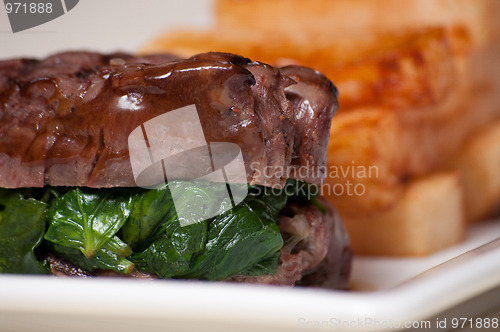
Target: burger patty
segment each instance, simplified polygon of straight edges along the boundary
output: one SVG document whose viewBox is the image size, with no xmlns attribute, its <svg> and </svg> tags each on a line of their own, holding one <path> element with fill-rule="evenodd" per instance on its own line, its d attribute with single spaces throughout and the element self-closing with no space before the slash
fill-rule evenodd
<svg viewBox="0 0 500 332">
<path fill-rule="evenodd" d="M 235 275 L 230 277 L 226 281 L 275 285 L 298 285 L 329 288 L 334 289 L 347 289 L 351 269 L 352 253 L 348 236 L 342 222 L 334 208 L 327 200 L 319 198 L 319 202 L 327 210 L 322 212 L 311 203 L 291 203 L 282 211 L 278 225 L 285 241 L 276 273 L 272 275 L 267 274 L 256 276 Z M 97 270 L 93 272 L 89 272 L 51 254 L 47 254 L 47 259 L 50 264 L 51 273 L 58 276 L 87 277 L 125 277 L 132 278 L 153 279 L 158 277 L 151 274 L 135 271 L 129 274 L 123 274 L 108 270 Z"/>
<path fill-rule="evenodd" d="M 146 121 L 166 112 L 192 104 L 196 105 L 207 142 L 229 142 L 238 144 L 242 151 L 249 183 L 282 188 L 287 178 L 319 184 L 325 175 L 326 153 L 331 119 L 337 107 L 335 86 L 325 77 L 312 69 L 292 66 L 277 68 L 239 56 L 222 53 L 205 53 L 183 60 L 170 55 L 159 55 L 139 57 L 118 53 L 105 55 L 87 52 L 67 52 L 53 55 L 42 60 L 17 59 L 0 62 L 0 187 L 7 188 L 57 186 L 76 186 L 99 187 L 135 186 L 129 155 L 128 137 L 131 132 Z"/>
</svg>

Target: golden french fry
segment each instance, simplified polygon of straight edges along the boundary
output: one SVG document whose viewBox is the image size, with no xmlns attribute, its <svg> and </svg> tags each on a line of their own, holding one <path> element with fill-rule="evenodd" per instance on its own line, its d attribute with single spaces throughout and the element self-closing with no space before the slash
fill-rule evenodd
<svg viewBox="0 0 500 332">
<path fill-rule="evenodd" d="M 322 193 L 330 199 L 343 215 L 368 215 L 376 211 L 387 210 L 397 203 L 405 186 L 405 182 L 401 176 L 404 171 L 401 137 L 402 129 L 395 114 L 390 112 L 386 109 L 373 107 L 359 109 L 355 111 L 336 114 L 336 119 L 332 123 L 327 161 L 328 171 Z"/>
<path fill-rule="evenodd" d="M 440 173 L 412 181 L 405 190 L 401 200 L 390 210 L 380 213 L 354 217 L 341 215 L 351 239 L 352 246 L 356 254 L 402 256 L 426 255 L 460 242 L 464 235 L 464 218 L 462 206 L 462 192 L 458 177 L 455 173 Z"/>
<path fill-rule="evenodd" d="M 467 143 L 458 158 L 457 167 L 464 190 L 466 219 L 470 221 L 477 221 L 488 216 L 500 203 L 500 121 L 492 125 L 486 130 L 472 137 Z"/>
</svg>

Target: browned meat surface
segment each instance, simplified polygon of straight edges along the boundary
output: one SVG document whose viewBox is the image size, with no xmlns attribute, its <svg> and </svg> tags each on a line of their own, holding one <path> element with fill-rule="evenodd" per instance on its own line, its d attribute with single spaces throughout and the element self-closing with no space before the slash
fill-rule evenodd
<svg viewBox="0 0 500 332">
<path fill-rule="evenodd" d="M 332 114 L 331 108 L 333 104 L 336 110 L 338 106 L 337 100 L 338 96 L 337 91 L 331 82 L 322 75 L 308 68 L 296 66 L 287 66 L 280 69 L 281 73 L 293 79 L 297 83 L 286 88 L 286 96 L 292 102 L 294 111 L 291 119 L 294 129 L 294 154 L 292 157 L 292 165 L 297 165 L 299 168 L 292 168 L 292 173 L 288 176 L 303 181 L 313 183 L 319 177 L 326 177 L 326 167 L 321 167 L 321 165 L 326 165 L 326 154 L 323 152 L 328 149 L 329 136 L 324 134 L 330 131 L 330 126 Z M 314 165 L 311 170 L 314 172 L 303 172 L 300 167 L 305 165 Z"/>
<path fill-rule="evenodd" d="M 327 208 L 329 216 L 333 216 L 333 230 L 328 230 L 328 232 L 333 231 L 333 237 L 329 232 L 328 241 L 328 248 L 324 259 L 314 268 L 305 273 L 304 277 L 296 284 L 300 285 L 340 289 L 348 289 L 348 284 L 351 271 L 351 267 L 353 255 L 353 251 L 351 247 L 349 237 L 343 223 L 334 207 L 328 200 L 322 198 L 318 200 Z M 309 243 L 314 243 L 314 237 L 309 237 Z M 317 221 L 321 217 L 316 214 Z M 324 219 L 328 218 L 323 216 Z"/>
<path fill-rule="evenodd" d="M 47 254 L 46 258 L 50 265 L 50 270 L 53 275 L 60 276 L 64 276 L 87 277 L 91 277 L 92 275 L 91 273 L 81 268 L 75 266 L 69 263 L 64 260 L 57 257 L 52 254 Z"/>
<path fill-rule="evenodd" d="M 228 279 L 229 281 L 281 285 L 303 285 L 329 288 L 334 289 L 347 289 L 350 274 L 352 253 L 348 236 L 341 220 L 332 205 L 325 199 L 318 200 L 328 211 L 324 214 L 310 202 L 306 205 L 292 204 L 288 205 L 282 213 L 279 224 L 285 243 L 281 251 L 281 256 L 276 275 L 264 275 L 251 277 L 238 275 Z"/>
<path fill-rule="evenodd" d="M 316 171 L 325 166 L 330 121 L 337 106 L 335 88 L 324 76 L 310 69 L 295 67 L 279 69 L 235 55 L 216 53 L 203 54 L 182 61 L 168 55 L 137 57 L 124 54 L 103 55 L 85 52 L 69 52 L 54 55 L 43 60 L 19 59 L 0 62 L 0 187 L 10 188 L 73 185 L 96 187 L 135 186 L 129 157 L 128 138 L 131 131 L 148 120 L 166 112 L 188 105 L 196 104 L 207 142 L 231 142 L 239 145 L 243 153 L 249 183 L 273 186 L 282 186 L 287 177 L 286 171 L 292 170 L 289 176 L 319 184 L 324 174 Z M 302 167 L 301 173 L 292 171 Z"/>
<path fill-rule="evenodd" d="M 47 254 L 46 258 L 50 265 L 50 272 L 54 275 L 61 277 L 86 277 L 84 278 L 93 277 L 118 277 L 146 279 L 156 279 L 156 277 L 150 274 L 142 272 L 135 270 L 128 274 L 117 273 L 117 272 L 110 270 L 97 270 L 92 272 L 88 272 L 87 270 L 77 267 L 63 259 L 60 258 L 52 254 Z"/>
</svg>

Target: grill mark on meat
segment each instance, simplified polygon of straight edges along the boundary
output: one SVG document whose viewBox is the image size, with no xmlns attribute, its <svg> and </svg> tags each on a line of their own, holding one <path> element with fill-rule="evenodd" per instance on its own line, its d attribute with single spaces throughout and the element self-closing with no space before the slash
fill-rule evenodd
<svg viewBox="0 0 500 332">
<path fill-rule="evenodd" d="M 104 137 L 104 133 L 102 128 L 100 128 L 99 133 L 99 139 L 98 141 L 100 142 L 94 158 L 90 172 L 90 176 L 91 178 L 93 173 L 94 174 L 98 160 L 100 159 L 103 151 L 103 147 L 105 146 Z"/>
<path fill-rule="evenodd" d="M 136 127 L 159 114 L 191 104 L 196 104 L 207 142 L 232 142 L 241 146 L 249 183 L 281 187 L 288 176 L 314 183 L 321 183 L 324 174 L 318 174 L 311 169 L 324 167 L 326 162 L 326 145 L 322 143 L 328 140 L 330 120 L 336 108 L 336 96 L 327 88 L 332 83 L 316 72 L 298 67 L 279 69 L 235 55 L 220 53 L 205 53 L 183 61 L 167 54 L 137 57 L 121 53 L 105 55 L 88 52 L 65 52 L 40 60 L 23 59 L 0 61 L 0 186 L 9 188 L 54 185 L 101 187 L 135 186 L 128 155 L 128 134 Z M 300 107 L 312 96 L 306 92 L 312 89 L 321 89 L 319 95 L 314 97 L 315 117 L 309 120 L 300 118 Z M 291 168 L 306 167 L 308 176 L 304 179 L 295 173 L 286 174 Z M 120 98 L 130 98 L 128 109 L 120 108 Z M 304 88 L 294 90 L 295 82 Z M 122 59 L 114 62 L 110 64 L 111 59 Z"/>
</svg>

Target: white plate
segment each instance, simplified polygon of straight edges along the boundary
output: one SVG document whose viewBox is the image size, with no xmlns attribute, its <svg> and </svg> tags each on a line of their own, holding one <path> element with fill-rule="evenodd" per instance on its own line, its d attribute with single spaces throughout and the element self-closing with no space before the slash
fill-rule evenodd
<svg viewBox="0 0 500 332">
<path fill-rule="evenodd" d="M 477 310 L 500 304 L 500 250 L 498 241 L 436 268 L 439 264 L 489 242 L 500 236 L 500 221 L 478 224 L 470 229 L 466 241 L 462 244 L 426 258 L 395 259 L 355 257 L 352 283 L 357 292 L 349 292 L 200 282 L 164 281 L 54 279 L 50 277 L 0 276 L 0 331 L 123 331 L 254 331 L 259 330 L 284 331 L 321 326 L 332 329 L 341 326 L 350 330 L 374 330 L 384 327 L 390 328 L 405 323 L 423 323 L 431 317 L 489 291 L 494 298 L 482 299 Z M 154 0 L 147 1 L 125 0 L 84 0 L 65 15 L 38 27 L 14 35 L 10 30 L 5 11 L 0 7 L 0 58 L 19 56 L 42 56 L 67 49 L 88 49 L 107 52 L 119 50 L 133 51 L 165 29 L 181 26 L 209 26 L 212 22 L 211 0 L 200 0 L 187 2 Z M 470 308 L 465 312 L 470 318 L 473 313 Z"/>
</svg>

